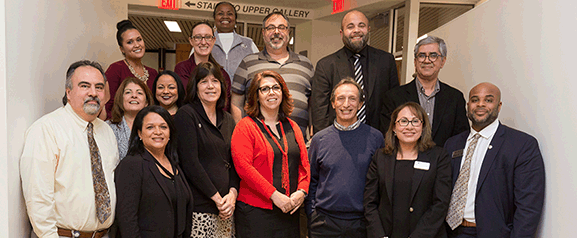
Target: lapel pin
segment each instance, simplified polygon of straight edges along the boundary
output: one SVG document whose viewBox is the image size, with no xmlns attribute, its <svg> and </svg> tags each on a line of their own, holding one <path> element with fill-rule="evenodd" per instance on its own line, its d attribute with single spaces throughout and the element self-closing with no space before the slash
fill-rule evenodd
<svg viewBox="0 0 577 238">
<path fill-rule="evenodd" d="M 492 145 L 489 145 L 488 149 L 492 149 Z"/>
<path fill-rule="evenodd" d="M 199 128 L 203 128 L 202 127 L 201 123 L 198 124 Z"/>
</svg>

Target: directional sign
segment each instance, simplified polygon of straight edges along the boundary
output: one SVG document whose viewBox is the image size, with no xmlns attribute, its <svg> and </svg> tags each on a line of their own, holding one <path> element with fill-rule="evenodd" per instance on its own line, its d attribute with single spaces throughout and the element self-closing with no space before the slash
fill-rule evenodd
<svg viewBox="0 0 577 238">
<path fill-rule="evenodd" d="M 286 7 L 270 6 L 258 5 L 254 4 L 236 3 L 232 2 L 237 12 L 241 14 L 258 15 L 265 16 L 272 12 L 279 11 L 289 18 L 308 19 L 313 19 L 313 15 L 311 10 L 307 9 L 292 8 Z M 221 1 L 198 1 L 182 0 L 181 8 L 186 9 L 206 11 L 212 12 L 217 3 Z"/>
</svg>

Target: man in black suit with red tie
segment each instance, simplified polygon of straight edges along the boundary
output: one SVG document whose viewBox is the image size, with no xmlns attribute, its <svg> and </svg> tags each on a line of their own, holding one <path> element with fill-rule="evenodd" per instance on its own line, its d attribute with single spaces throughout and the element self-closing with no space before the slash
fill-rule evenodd
<svg viewBox="0 0 577 238">
<path fill-rule="evenodd" d="M 448 233 L 450 238 L 471 238 L 475 237 L 484 238 L 534 237 L 541 217 L 544 200 L 545 186 L 545 175 L 543 159 L 536 139 L 530 135 L 503 125 L 497 119 L 502 105 L 501 100 L 501 92 L 495 85 L 488 83 L 481 83 L 470 90 L 467 106 L 467 116 L 472 121 L 471 129 L 448 139 L 445 145 L 445 149 L 452 157 L 451 163 L 453 174 L 453 191 L 446 220 L 448 225 Z"/>
<path fill-rule="evenodd" d="M 399 85 L 394 55 L 367 45 L 370 27 L 367 17 L 361 12 L 354 10 L 347 13 L 342 20 L 340 33 L 345 47 L 332 54 L 325 57 L 318 62 L 312 80 L 311 106 L 313 130 L 315 133 L 333 124 L 336 117 L 330 102 L 330 95 L 333 88 L 342 78 L 351 77 L 362 86 L 366 97 L 364 107 L 359 110 L 357 115 L 360 121 L 378 129 L 379 125 L 379 113 L 382 107 L 382 99 L 385 92 Z"/>
</svg>

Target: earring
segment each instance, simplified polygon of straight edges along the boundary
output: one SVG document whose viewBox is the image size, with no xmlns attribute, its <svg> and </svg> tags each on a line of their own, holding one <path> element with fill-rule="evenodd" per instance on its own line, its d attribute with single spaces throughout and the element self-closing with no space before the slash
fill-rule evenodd
<svg viewBox="0 0 577 238">
<path fill-rule="evenodd" d="M 139 140 L 142 141 L 142 139 L 143 138 L 139 137 Z"/>
</svg>

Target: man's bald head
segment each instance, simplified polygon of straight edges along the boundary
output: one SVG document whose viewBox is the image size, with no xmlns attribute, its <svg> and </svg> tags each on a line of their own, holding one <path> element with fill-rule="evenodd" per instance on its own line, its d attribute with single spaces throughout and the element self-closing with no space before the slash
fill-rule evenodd
<svg viewBox="0 0 577 238">
<path fill-rule="evenodd" d="M 477 85 L 470 90 L 469 95 L 469 99 L 467 103 L 467 117 L 471 120 L 473 129 L 477 131 L 480 131 L 496 120 L 500 111 L 502 105 L 501 100 L 501 93 L 498 87 L 493 84 L 486 82 Z"/>
</svg>

